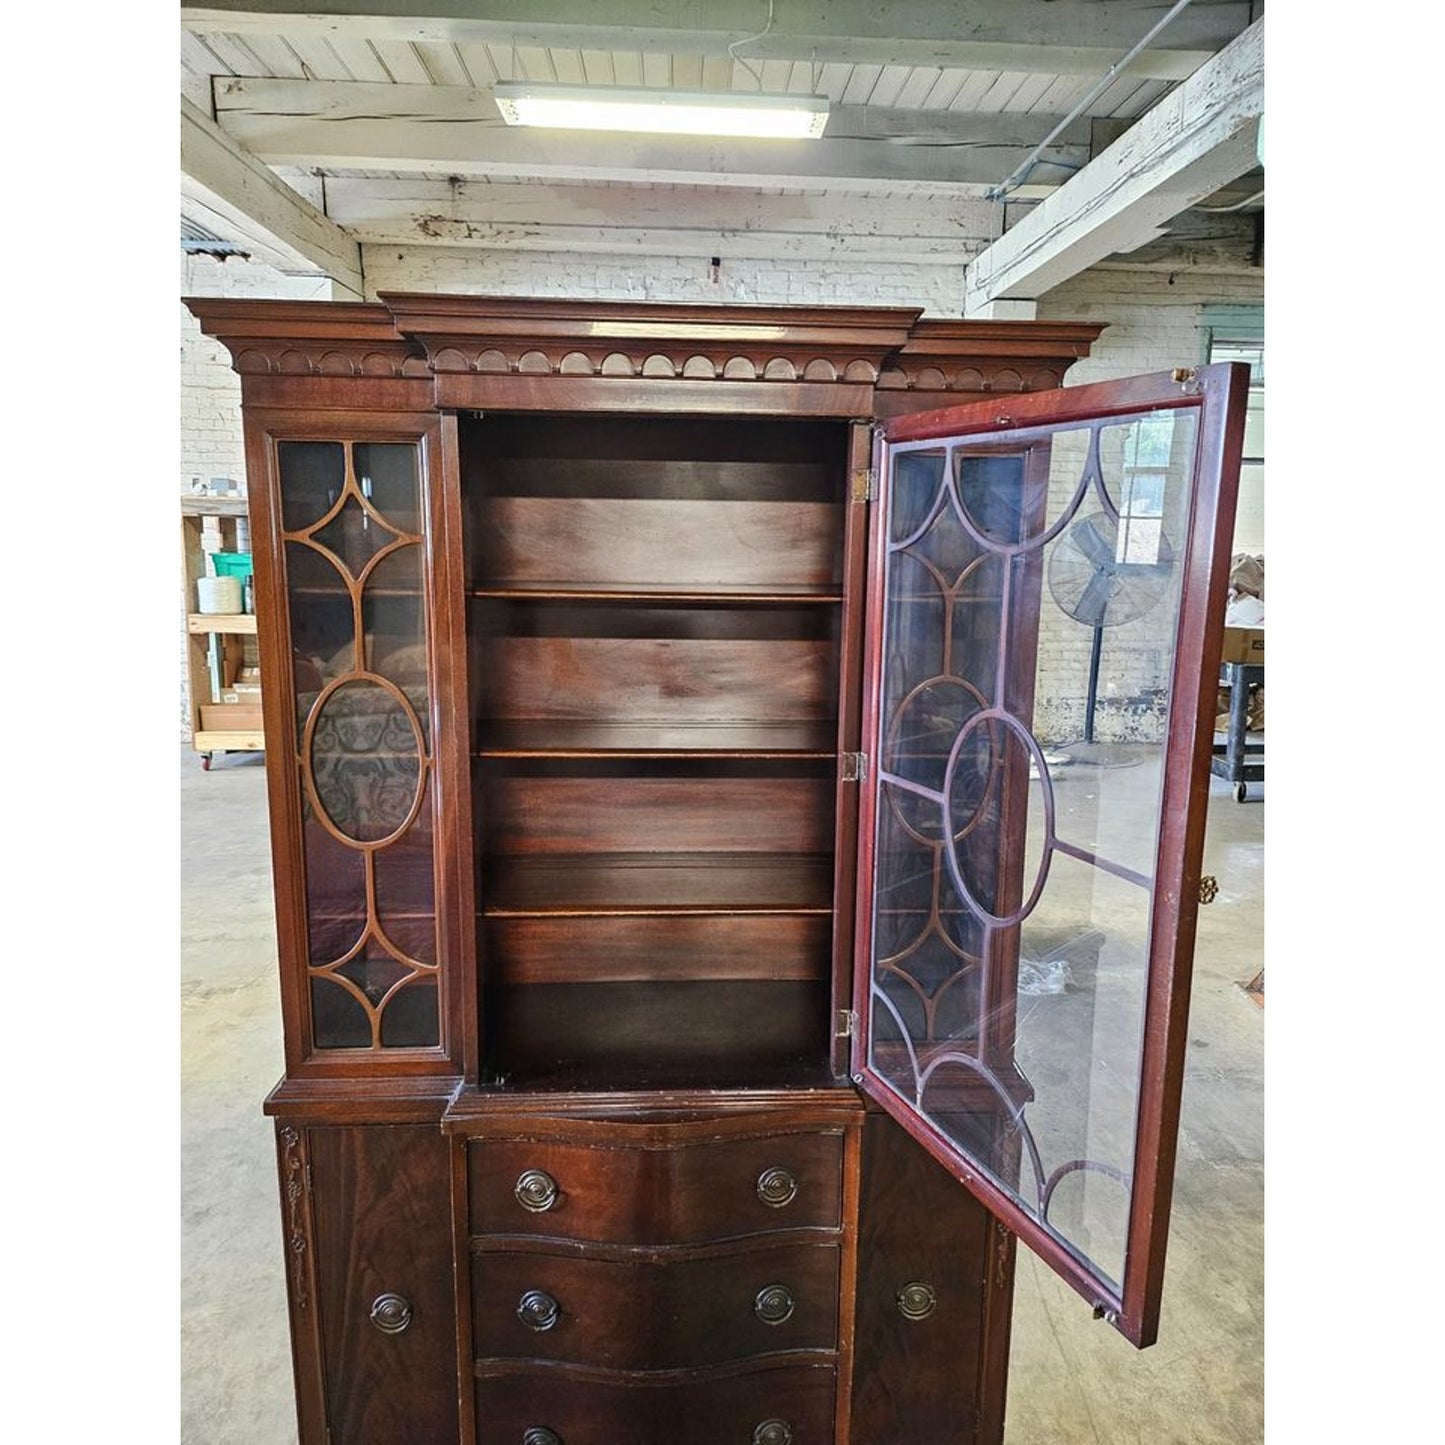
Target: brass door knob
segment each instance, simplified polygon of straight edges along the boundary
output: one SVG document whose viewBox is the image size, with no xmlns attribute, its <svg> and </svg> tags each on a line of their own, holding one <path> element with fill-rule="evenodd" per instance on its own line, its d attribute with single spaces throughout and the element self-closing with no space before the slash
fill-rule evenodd
<svg viewBox="0 0 1445 1445">
<path fill-rule="evenodd" d="M 558 1197 L 558 1187 L 554 1179 L 545 1171 L 530 1169 L 523 1172 L 518 1179 L 514 1188 L 514 1195 L 523 1208 L 531 1212 L 544 1212 L 552 1208 Z"/>
<path fill-rule="evenodd" d="M 791 1317 L 795 1308 L 795 1301 L 791 1292 L 786 1286 L 779 1284 L 771 1284 L 759 1291 L 755 1299 L 754 1310 L 756 1317 L 765 1324 L 772 1326 L 780 1325 Z"/>
<path fill-rule="evenodd" d="M 560 1318 L 560 1306 L 552 1296 L 541 1290 L 528 1290 L 520 1299 L 516 1313 L 523 1324 L 537 1332 L 544 1332 L 554 1328 Z"/>
<path fill-rule="evenodd" d="M 766 1168 L 758 1177 L 756 1187 L 758 1196 L 765 1205 L 774 1208 L 784 1207 L 796 1197 L 798 1190 L 797 1179 L 791 1171 L 781 1166 Z"/>
<path fill-rule="evenodd" d="M 759 1423 L 754 1430 L 752 1437 L 753 1445 L 792 1445 L 794 1437 L 791 1427 L 786 1421 L 779 1419 L 770 1419 Z"/>
<path fill-rule="evenodd" d="M 408 1328 L 413 1319 L 413 1310 L 408 1300 L 398 1294 L 388 1292 L 380 1295 L 374 1300 L 370 1310 L 370 1322 L 380 1331 L 387 1334 L 400 1334 Z"/>
</svg>

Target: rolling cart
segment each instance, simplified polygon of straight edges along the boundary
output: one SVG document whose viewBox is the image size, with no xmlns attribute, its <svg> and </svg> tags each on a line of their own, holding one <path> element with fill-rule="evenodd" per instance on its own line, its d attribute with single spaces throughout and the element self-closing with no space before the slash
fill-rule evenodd
<svg viewBox="0 0 1445 1445">
<path fill-rule="evenodd" d="M 1235 800 L 1241 803 L 1246 800 L 1249 782 L 1264 781 L 1263 742 L 1247 742 L 1246 733 L 1249 699 L 1252 689 L 1263 685 L 1264 667 L 1262 663 L 1224 662 L 1221 667 L 1221 682 L 1231 690 L 1225 742 L 1214 744 L 1210 772 L 1233 783 Z"/>
</svg>

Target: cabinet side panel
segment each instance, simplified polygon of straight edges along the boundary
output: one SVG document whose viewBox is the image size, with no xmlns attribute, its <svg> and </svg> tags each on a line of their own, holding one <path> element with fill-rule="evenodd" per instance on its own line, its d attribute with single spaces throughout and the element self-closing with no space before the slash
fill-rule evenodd
<svg viewBox="0 0 1445 1445">
<path fill-rule="evenodd" d="M 328 1445 L 394 1445 L 402 1440 L 424 1445 L 454 1445 L 458 1438 L 454 1301 L 450 1219 L 450 1161 L 446 1140 L 437 1128 L 424 1126 L 317 1127 L 307 1131 L 311 1166 L 317 1284 L 329 1421 Z M 386 1333 L 372 1321 L 373 1308 L 382 1295 L 399 1295 L 409 1308 L 410 1320 L 396 1333 Z M 396 1324 L 400 1305 L 379 1311 L 382 1323 Z"/>
<path fill-rule="evenodd" d="M 988 1372 L 1007 1369 L 1006 1351 L 1000 1360 L 988 1344 L 997 1327 L 990 1317 L 1001 1311 L 1006 1319 L 1012 1296 L 989 1277 L 994 1233 L 990 1215 L 889 1118 L 870 1113 L 864 1127 L 852 1412 L 851 1445 L 896 1445 L 903 1426 L 911 1445 L 997 1445 L 1001 1439 L 1003 1382 L 988 1380 Z"/>
</svg>

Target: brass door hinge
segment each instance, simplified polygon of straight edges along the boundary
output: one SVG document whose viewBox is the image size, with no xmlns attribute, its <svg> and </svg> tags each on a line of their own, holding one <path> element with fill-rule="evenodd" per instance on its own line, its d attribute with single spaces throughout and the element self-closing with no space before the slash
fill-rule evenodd
<svg viewBox="0 0 1445 1445">
<path fill-rule="evenodd" d="M 876 494 L 878 475 L 876 467 L 854 469 L 852 474 L 851 491 L 851 500 L 856 503 L 871 501 Z"/>
<path fill-rule="evenodd" d="M 850 1038 L 854 1036 L 857 1030 L 858 1016 L 856 1012 L 851 1010 L 841 1010 L 837 1011 L 835 1038 Z"/>
<path fill-rule="evenodd" d="M 847 782 L 866 781 L 868 774 L 868 758 L 866 754 L 861 752 L 848 752 L 841 755 L 842 771 L 842 781 Z"/>
</svg>

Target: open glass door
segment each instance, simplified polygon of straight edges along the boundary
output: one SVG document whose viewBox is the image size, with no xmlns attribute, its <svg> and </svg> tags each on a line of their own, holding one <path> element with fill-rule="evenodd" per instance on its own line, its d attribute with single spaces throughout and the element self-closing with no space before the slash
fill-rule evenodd
<svg viewBox="0 0 1445 1445">
<path fill-rule="evenodd" d="M 855 1075 L 867 1092 L 1138 1347 L 1155 1340 L 1173 1171 L 1221 631 L 1248 377 L 1246 366 L 1225 365 L 991 400 L 890 422 L 885 428 L 871 549 L 864 749 L 874 762 L 862 801 Z"/>
</svg>

